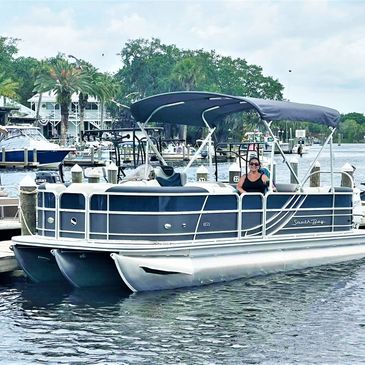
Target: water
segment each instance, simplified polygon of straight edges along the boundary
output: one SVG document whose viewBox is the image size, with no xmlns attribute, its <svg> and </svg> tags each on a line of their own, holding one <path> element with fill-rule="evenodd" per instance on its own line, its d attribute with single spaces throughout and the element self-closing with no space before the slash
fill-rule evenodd
<svg viewBox="0 0 365 365">
<path fill-rule="evenodd" d="M 355 182 L 358 186 L 361 182 L 365 182 L 365 165 L 363 159 L 365 152 L 365 144 L 343 144 L 340 146 L 334 144 L 333 148 L 334 154 L 334 171 L 340 172 L 343 165 L 347 162 L 356 168 L 355 175 Z M 10 169 L 6 170 L 0 170 L 1 183 L 9 193 L 11 195 L 16 195 L 19 183 L 25 176 L 29 175 L 34 178 L 36 170 L 21 170 Z M 320 150 L 321 146 L 315 145 L 311 147 L 309 153 L 299 157 L 299 155 L 286 155 L 289 161 L 295 157 L 299 162 L 299 176 L 301 180 L 304 177 L 310 167 L 312 162 Z M 277 166 L 277 182 L 289 182 L 289 171 L 280 155 L 275 155 L 275 159 Z M 330 171 L 329 149 L 327 146 L 319 159 L 322 171 Z M 190 169 L 188 176 L 188 181 L 196 181 L 196 169 L 202 164 L 204 164 L 209 167 L 206 160 L 198 160 Z M 219 180 L 223 181 L 228 179 L 228 171 L 229 163 L 218 163 Z M 64 167 L 65 179 L 69 181 L 71 178 L 70 167 Z M 182 171 L 186 165 L 186 161 L 183 164 L 175 162 L 176 171 Z M 326 174 L 321 177 L 322 184 L 330 183 L 330 175 Z M 335 174 L 334 185 L 340 185 L 340 174 Z M 133 169 L 126 169 L 127 176 Z"/>
<path fill-rule="evenodd" d="M 66 287 L 42 286 L 31 284 L 22 278 L 14 279 L 1 278 L 0 287 L 0 364 L 360 364 L 365 362 L 365 260 L 343 264 L 226 283 L 200 287 L 159 292 L 130 294 L 111 290 L 103 291 L 99 289 L 77 290 Z M 355 177 L 357 182 L 365 181 L 365 168 L 362 161 L 364 145 L 343 145 L 335 148 L 337 170 L 347 161 L 356 167 Z M 20 173 L 5 173 L 7 180 L 16 185 Z M 309 165 L 314 149 L 310 155 L 304 155 L 300 162 L 301 166 Z M 327 165 L 324 157 L 322 166 Z"/>
<path fill-rule="evenodd" d="M 355 364 L 365 363 L 365 318 L 363 304 L 365 297 L 365 260 L 341 265 L 313 269 L 295 273 L 277 275 L 197 288 L 149 293 L 126 294 L 93 290 L 85 291 L 36 286 L 25 282 L 21 282 L 0 286 L 0 317 L 2 340 L 0 346 L 1 364 L 8 364 L 175 364 L 324 364 Z"/>
</svg>

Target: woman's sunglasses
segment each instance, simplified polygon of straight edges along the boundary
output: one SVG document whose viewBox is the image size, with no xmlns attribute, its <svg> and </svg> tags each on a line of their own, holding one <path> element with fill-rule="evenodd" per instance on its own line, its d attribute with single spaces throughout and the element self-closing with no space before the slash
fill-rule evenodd
<svg viewBox="0 0 365 365">
<path fill-rule="evenodd" d="M 255 162 L 248 164 L 251 166 L 260 166 L 260 164 L 258 163 L 253 163 Z"/>
</svg>

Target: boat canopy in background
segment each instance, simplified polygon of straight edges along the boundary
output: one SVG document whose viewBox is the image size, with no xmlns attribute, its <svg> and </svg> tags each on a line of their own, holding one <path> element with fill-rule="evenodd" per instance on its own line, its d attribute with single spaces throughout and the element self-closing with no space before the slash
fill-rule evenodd
<svg viewBox="0 0 365 365">
<path fill-rule="evenodd" d="M 131 105 L 131 111 L 136 121 L 144 123 L 148 121 L 163 123 L 169 123 L 191 125 L 201 127 L 206 126 L 202 118 L 203 112 L 205 119 L 210 126 L 216 126 L 228 115 L 239 112 L 245 112 L 256 111 L 263 120 L 270 121 L 304 121 L 317 123 L 329 126 L 336 127 L 340 120 L 340 115 L 338 111 L 330 108 L 314 105 L 246 97 L 233 96 L 215 93 L 190 91 L 192 92 L 176 92 L 161 94 L 145 98 L 136 102 Z"/>
</svg>

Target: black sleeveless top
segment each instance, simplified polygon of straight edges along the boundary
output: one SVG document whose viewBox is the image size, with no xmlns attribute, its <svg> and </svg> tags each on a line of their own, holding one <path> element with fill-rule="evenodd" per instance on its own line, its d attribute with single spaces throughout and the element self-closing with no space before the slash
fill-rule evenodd
<svg viewBox="0 0 365 365">
<path fill-rule="evenodd" d="M 242 185 L 243 190 L 244 190 L 247 192 L 258 192 L 264 194 L 266 194 L 265 193 L 267 189 L 267 185 L 262 179 L 262 175 L 263 175 L 262 173 L 258 179 L 254 181 L 250 181 L 246 174 L 246 177 L 243 184 Z"/>
</svg>

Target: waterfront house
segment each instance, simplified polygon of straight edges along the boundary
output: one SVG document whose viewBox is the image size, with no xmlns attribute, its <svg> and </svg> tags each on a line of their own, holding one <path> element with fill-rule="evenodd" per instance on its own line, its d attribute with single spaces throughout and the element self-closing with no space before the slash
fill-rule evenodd
<svg viewBox="0 0 365 365">
<path fill-rule="evenodd" d="M 51 90 L 51 92 L 43 93 L 40 99 L 40 94 L 36 94 L 28 100 L 31 110 L 36 112 L 39 104 L 39 122 L 43 128 L 43 134 L 48 138 L 57 138 L 60 133 L 60 127 L 61 115 L 60 104 L 57 103 L 56 96 Z M 103 119 L 101 113 L 101 103 L 96 98 L 89 96 L 84 115 L 84 130 L 99 129 L 110 128 L 112 120 L 109 112 L 104 107 Z M 80 111 L 78 99 L 78 95 L 76 93 L 72 95 L 72 100 L 69 109 L 69 120 L 68 137 L 72 140 L 76 140 L 80 129 Z"/>
</svg>

